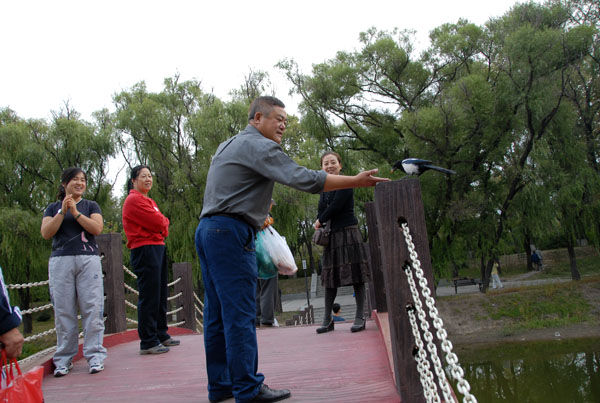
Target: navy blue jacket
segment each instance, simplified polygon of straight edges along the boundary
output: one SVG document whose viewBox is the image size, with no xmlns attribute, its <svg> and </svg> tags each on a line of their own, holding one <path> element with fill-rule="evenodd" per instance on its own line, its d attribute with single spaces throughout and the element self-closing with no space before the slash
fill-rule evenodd
<svg viewBox="0 0 600 403">
<path fill-rule="evenodd" d="M 0 334 L 3 334 L 19 326 L 22 318 L 21 313 L 18 307 L 12 307 L 10 304 L 8 293 L 5 285 L 1 267 L 0 268 Z"/>
</svg>

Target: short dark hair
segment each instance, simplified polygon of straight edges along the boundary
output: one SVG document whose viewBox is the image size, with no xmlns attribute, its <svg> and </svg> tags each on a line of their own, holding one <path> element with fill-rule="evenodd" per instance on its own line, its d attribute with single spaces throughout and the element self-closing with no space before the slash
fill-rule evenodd
<svg viewBox="0 0 600 403">
<path fill-rule="evenodd" d="M 277 98 L 272 96 L 262 96 L 253 100 L 250 106 L 249 110 L 248 119 L 249 121 L 253 119 L 257 112 L 259 112 L 268 117 L 274 106 L 285 108 L 285 106 L 283 102 Z"/>
<path fill-rule="evenodd" d="M 129 193 L 129 191 L 133 189 L 133 180 L 137 179 L 139 175 L 141 170 L 145 168 L 149 170 L 151 172 L 150 166 L 146 165 L 139 165 L 131 169 L 130 177 L 127 183 L 127 193 Z"/>
<path fill-rule="evenodd" d="M 332 309 L 334 313 L 338 313 L 340 311 L 341 307 L 339 303 L 334 303 L 332 307 Z"/>
<path fill-rule="evenodd" d="M 59 186 L 58 191 L 57 199 L 62 201 L 66 197 L 66 193 L 64 185 L 69 183 L 74 177 L 80 173 L 83 173 L 87 184 L 87 176 L 85 172 L 81 168 L 77 167 L 69 167 L 62 172 L 61 178 L 61 182 Z"/>
</svg>

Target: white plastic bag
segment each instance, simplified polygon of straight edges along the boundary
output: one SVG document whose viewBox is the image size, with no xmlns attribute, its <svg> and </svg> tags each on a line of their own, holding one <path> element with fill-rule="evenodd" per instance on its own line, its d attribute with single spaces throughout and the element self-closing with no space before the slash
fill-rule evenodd
<svg viewBox="0 0 600 403">
<path fill-rule="evenodd" d="M 280 236 L 276 230 L 271 225 L 264 230 L 263 244 L 265 248 L 268 252 L 279 273 L 285 275 L 292 275 L 296 273 L 298 269 L 296 265 L 292 254 L 284 238 Z"/>
</svg>

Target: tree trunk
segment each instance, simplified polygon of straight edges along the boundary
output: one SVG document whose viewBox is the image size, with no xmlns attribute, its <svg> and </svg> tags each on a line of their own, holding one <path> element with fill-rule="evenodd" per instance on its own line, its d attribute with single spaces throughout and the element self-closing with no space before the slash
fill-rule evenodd
<svg viewBox="0 0 600 403">
<path fill-rule="evenodd" d="M 491 275 L 491 270 L 493 262 L 493 259 L 490 259 L 486 265 L 485 259 L 482 255 L 481 260 L 481 276 L 482 282 L 481 293 L 485 293 L 489 287 L 489 283 Z"/>
<path fill-rule="evenodd" d="M 528 235 L 526 235 L 524 241 L 524 249 L 526 254 L 527 264 L 527 271 L 532 271 L 534 270 L 532 260 L 531 239 Z"/>
<path fill-rule="evenodd" d="M 21 310 L 27 310 L 31 308 L 30 288 L 19 288 L 17 290 L 19 297 L 19 302 Z M 23 334 L 31 334 L 33 330 L 32 321 L 32 314 L 23 315 L 22 321 L 23 323 Z"/>
<path fill-rule="evenodd" d="M 580 280 L 581 278 L 580 274 L 577 268 L 577 265 L 575 252 L 574 247 L 571 243 L 572 242 L 568 242 L 567 249 L 569 257 L 570 267 L 571 272 L 572 280 Z"/>
</svg>

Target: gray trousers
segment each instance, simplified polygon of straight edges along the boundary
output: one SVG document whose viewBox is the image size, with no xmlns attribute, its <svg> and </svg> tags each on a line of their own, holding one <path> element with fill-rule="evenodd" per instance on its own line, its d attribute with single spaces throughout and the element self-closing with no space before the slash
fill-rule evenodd
<svg viewBox="0 0 600 403">
<path fill-rule="evenodd" d="M 104 301 L 103 282 L 100 258 L 96 255 L 73 255 L 65 256 L 51 257 L 49 261 L 49 285 L 51 300 L 54 307 L 57 339 L 57 349 L 54 355 L 53 360 L 56 367 L 67 366 L 77 353 L 79 344 L 79 330 L 77 315 L 78 306 L 81 314 L 84 337 L 83 354 L 89 365 L 103 362 L 107 355 L 107 350 L 103 346 L 104 325 L 103 318 Z"/>
<path fill-rule="evenodd" d="M 276 275 L 269 279 L 258 279 L 257 283 L 256 298 L 256 305 L 257 309 L 256 320 L 256 324 L 267 324 L 271 325 L 274 324 L 274 313 L 278 289 L 278 276 Z"/>
</svg>

